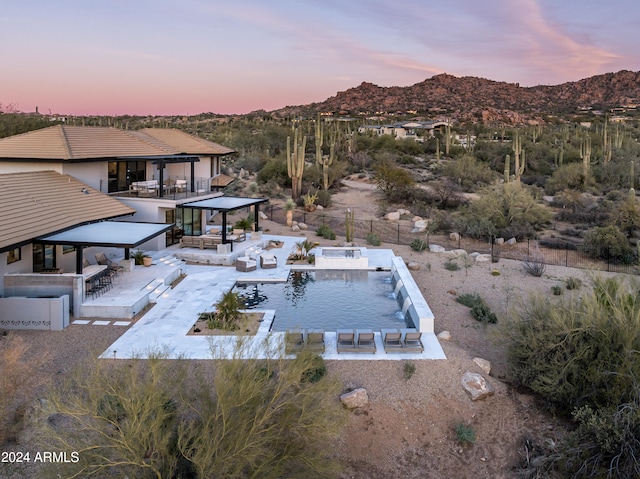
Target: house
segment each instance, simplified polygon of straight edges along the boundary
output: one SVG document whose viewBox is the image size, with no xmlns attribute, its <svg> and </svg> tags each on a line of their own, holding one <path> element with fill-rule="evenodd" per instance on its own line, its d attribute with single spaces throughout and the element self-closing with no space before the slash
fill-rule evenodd
<svg viewBox="0 0 640 479">
<path fill-rule="evenodd" d="M 399 122 L 391 124 L 377 125 L 363 125 L 358 128 L 358 133 L 364 134 L 383 135 L 390 135 L 398 139 L 412 139 L 419 142 L 424 141 L 424 136 L 434 136 L 434 131 L 443 131 L 448 122 L 438 121 L 410 121 L 408 122 Z"/>
<path fill-rule="evenodd" d="M 143 247 L 147 249 L 158 250 L 178 242 L 183 234 L 200 234 L 210 212 L 180 207 L 184 203 L 221 195 L 218 190 L 234 179 L 220 173 L 222 158 L 235 152 L 234 150 L 176 129 L 152 128 L 134 131 L 103 127 L 90 127 L 57 125 L 14 136 L 0 139 L 0 173 L 52 171 L 71 177 L 96 190 L 114 197 L 135 211 L 130 221 L 175 224 L 174 228 L 162 237 L 156 237 Z"/>
</svg>

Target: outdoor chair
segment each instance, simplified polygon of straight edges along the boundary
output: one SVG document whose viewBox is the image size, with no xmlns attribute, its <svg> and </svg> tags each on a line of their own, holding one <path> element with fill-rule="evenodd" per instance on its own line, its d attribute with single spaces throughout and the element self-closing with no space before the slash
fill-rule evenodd
<svg viewBox="0 0 640 479">
<path fill-rule="evenodd" d="M 248 272 L 253 271 L 257 269 L 257 264 L 256 260 L 250 258 L 245 256 L 246 257 L 240 257 L 236 259 L 236 270 L 242 272 Z"/>
<path fill-rule="evenodd" d="M 396 329 L 391 329 L 389 330 L 383 330 L 381 331 L 383 339 L 383 345 L 386 353 L 402 351 L 403 347 L 402 339 L 402 333 Z"/>
<path fill-rule="evenodd" d="M 355 349 L 355 335 L 353 330 L 338 330 L 337 335 L 337 352 L 353 352 Z"/>
<path fill-rule="evenodd" d="M 357 338 L 355 351 L 359 352 L 374 353 L 376 352 L 375 338 L 375 334 L 370 330 L 362 330 L 357 332 Z"/>
<path fill-rule="evenodd" d="M 84 258 L 83 258 L 82 262 L 82 266 L 85 267 L 87 267 L 91 265 L 91 264 L 88 259 Z"/>
<path fill-rule="evenodd" d="M 405 330 L 404 335 L 403 346 L 405 352 L 424 352 L 424 347 L 421 338 L 422 333 L 414 330 Z"/>
<path fill-rule="evenodd" d="M 309 350 L 318 353 L 323 353 L 325 350 L 324 330 L 307 330 L 307 346 Z"/>
<path fill-rule="evenodd" d="M 261 255 L 260 256 L 260 267 L 264 269 L 269 269 L 278 267 L 277 266 L 277 258 L 272 254 L 263 254 Z"/>
<path fill-rule="evenodd" d="M 98 265 L 106 265 L 108 269 L 112 275 L 116 275 L 120 272 L 124 272 L 124 268 L 118 264 L 109 260 L 103 252 L 99 252 L 95 256 Z"/>
<path fill-rule="evenodd" d="M 241 229 L 234 228 L 233 230 L 232 228 L 232 235 L 238 236 L 236 237 L 238 238 L 234 241 L 241 242 L 242 242 L 246 240 L 246 234 L 245 230 Z"/>
<path fill-rule="evenodd" d="M 296 330 L 288 330 L 285 334 L 285 351 L 288 355 L 299 351 L 303 349 L 305 345 L 303 332 Z"/>
</svg>

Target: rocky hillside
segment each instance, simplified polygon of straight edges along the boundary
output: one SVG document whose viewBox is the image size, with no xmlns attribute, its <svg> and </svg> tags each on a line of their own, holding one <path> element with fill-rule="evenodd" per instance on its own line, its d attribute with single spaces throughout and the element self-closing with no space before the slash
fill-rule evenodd
<svg viewBox="0 0 640 479">
<path fill-rule="evenodd" d="M 453 118 L 481 121 L 507 120 L 515 123 L 526 117 L 549 114 L 562 114 L 574 112 L 579 108 L 607 109 L 624 105 L 640 103 L 640 72 L 624 71 L 609 73 L 554 86 L 521 87 L 517 84 L 495 81 L 474 77 L 457 77 L 446 74 L 438 75 L 408 87 L 382 87 L 365 82 L 358 86 L 339 93 L 323 102 L 308 105 L 287 107 L 273 113 L 288 115 L 309 114 L 317 111 L 324 112 L 362 114 L 409 112 L 427 113 L 431 116 L 444 113 Z"/>
</svg>

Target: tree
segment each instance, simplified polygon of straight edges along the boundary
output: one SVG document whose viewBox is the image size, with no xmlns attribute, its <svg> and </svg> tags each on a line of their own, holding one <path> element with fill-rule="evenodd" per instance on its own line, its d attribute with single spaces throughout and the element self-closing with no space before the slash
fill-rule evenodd
<svg viewBox="0 0 640 479">
<path fill-rule="evenodd" d="M 587 254 L 593 257 L 602 259 L 615 258 L 625 262 L 631 259 L 633 255 L 633 251 L 630 246 L 627 238 L 624 233 L 619 230 L 617 226 L 613 225 L 603 227 L 594 227 L 587 231 L 584 238 L 583 246 Z"/>
<path fill-rule="evenodd" d="M 285 359 L 283 345 L 265 341 L 261 348 L 251 347 L 246 339 L 241 339 L 227 356 L 214 352 L 215 362 L 194 362 L 183 359 L 169 359 L 166 353 L 150 352 L 150 358 L 127 361 L 96 360 L 75 372 L 69 379 L 52 390 L 47 405 L 40 446 L 46 450 L 77 451 L 78 462 L 47 465 L 65 477 L 91 477 L 224 478 L 335 477 L 335 464 L 326 454 L 327 445 L 336 437 L 346 416 L 336 399 L 340 385 L 330 378 L 314 376 L 314 381 L 308 380 L 308 371 L 318 369 L 318 357 L 305 350 L 293 359 Z M 263 359 L 254 359 L 258 348 Z"/>
<path fill-rule="evenodd" d="M 433 191 L 439 199 L 442 208 L 445 210 L 450 203 L 459 204 L 462 198 L 459 193 L 459 188 L 457 184 L 449 179 L 446 178 L 441 180 L 435 181 L 430 185 Z"/>
<path fill-rule="evenodd" d="M 374 166 L 376 186 L 383 192 L 385 196 L 389 196 L 399 189 L 409 187 L 413 185 L 414 181 L 409 172 L 402 168 L 397 166 L 389 158 L 384 158 L 377 161 Z"/>
</svg>

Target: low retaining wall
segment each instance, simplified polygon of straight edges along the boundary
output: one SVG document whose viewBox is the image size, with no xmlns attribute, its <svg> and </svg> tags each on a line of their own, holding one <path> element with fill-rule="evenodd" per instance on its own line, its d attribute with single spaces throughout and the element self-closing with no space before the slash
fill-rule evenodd
<svg viewBox="0 0 640 479">
<path fill-rule="evenodd" d="M 6 329 L 35 330 L 48 330 L 55 331 L 62 330 L 69 325 L 69 295 L 62 295 L 64 296 L 53 298 L 40 298 L 12 297 L 0 298 L 0 329 Z"/>
<path fill-rule="evenodd" d="M 11 297 L 46 298 L 68 295 L 70 302 L 69 306 L 71 311 L 78 311 L 83 300 L 84 288 L 84 279 L 82 275 L 72 273 L 56 274 L 24 273 L 10 273 L 4 275 L 4 297 Z"/>
<path fill-rule="evenodd" d="M 315 269 L 369 269 L 368 258 L 366 252 L 366 248 L 352 247 L 321 247 L 319 253 L 315 257 Z"/>
<path fill-rule="evenodd" d="M 427 302 L 406 265 L 401 257 L 393 257 L 391 271 L 394 290 L 403 313 L 411 318 L 417 330 L 426 333 L 434 333 L 434 316 Z"/>
</svg>

